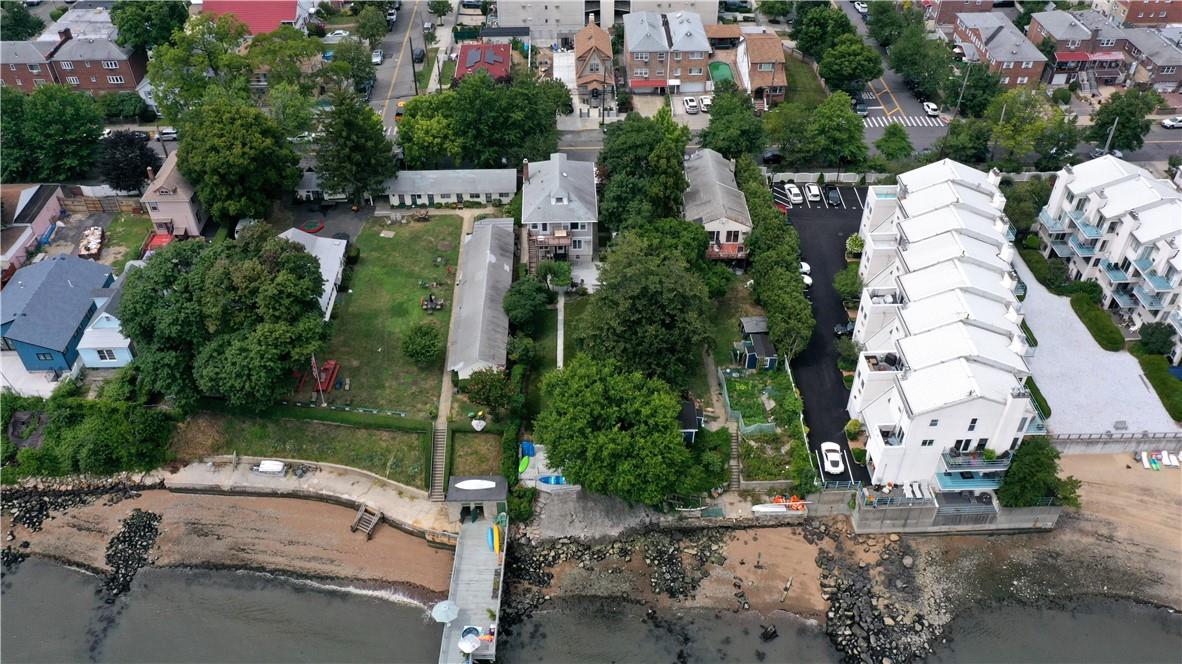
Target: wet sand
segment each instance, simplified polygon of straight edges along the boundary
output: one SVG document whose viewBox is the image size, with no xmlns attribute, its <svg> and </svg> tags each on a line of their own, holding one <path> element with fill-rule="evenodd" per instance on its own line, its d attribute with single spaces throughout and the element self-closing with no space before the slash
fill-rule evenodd
<svg viewBox="0 0 1182 664">
<path fill-rule="evenodd" d="M 368 542 L 363 534 L 349 531 L 355 512 L 349 508 L 308 500 L 279 498 L 181 494 L 155 490 L 144 492 L 141 497 L 106 507 L 100 502 L 54 515 L 34 534 L 4 518 L 3 531 L 14 530 L 16 541 L 29 540 L 28 553 L 74 563 L 95 570 L 106 570 L 105 553 L 107 542 L 120 529 L 120 521 L 136 508 L 162 514 L 161 533 L 150 554 L 155 567 L 197 567 L 262 570 L 308 577 L 357 581 L 378 585 L 394 585 L 405 596 L 427 603 L 447 595 L 453 560 L 453 552 L 432 547 L 425 541 L 382 523 Z"/>
</svg>

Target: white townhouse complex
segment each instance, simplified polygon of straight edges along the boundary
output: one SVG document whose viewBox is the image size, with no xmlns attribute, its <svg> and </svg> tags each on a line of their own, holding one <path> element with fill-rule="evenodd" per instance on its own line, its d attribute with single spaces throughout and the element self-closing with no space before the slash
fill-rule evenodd
<svg viewBox="0 0 1182 664">
<path fill-rule="evenodd" d="M 1040 212 L 1037 227 L 1044 255 L 1065 260 L 1070 278 L 1099 282 L 1103 292 L 1102 306 L 1117 313 L 1133 331 L 1146 323 L 1168 322 L 1174 326 L 1177 336 L 1171 359 L 1176 364 L 1182 360 L 1182 316 L 1179 312 L 1182 291 L 1182 194 L 1171 181 L 1155 178 L 1146 170 L 1110 155 L 1060 170 L 1048 204 Z"/>
<path fill-rule="evenodd" d="M 859 269 L 865 285 L 852 337 L 861 350 L 847 407 L 849 417 L 863 421 L 867 433 L 867 462 L 874 484 L 897 484 L 923 495 L 965 491 L 985 492 L 998 488 L 1014 451 L 1026 435 L 1045 433 L 1045 424 L 1027 389 L 1029 345 L 1021 327 L 1023 316 L 1018 296 L 1024 287 L 1011 266 L 1013 230 L 1002 211 L 1006 200 L 998 189 L 999 173 L 986 174 L 948 159 L 899 175 L 897 185 L 870 187 L 859 233 L 866 244 Z"/>
</svg>

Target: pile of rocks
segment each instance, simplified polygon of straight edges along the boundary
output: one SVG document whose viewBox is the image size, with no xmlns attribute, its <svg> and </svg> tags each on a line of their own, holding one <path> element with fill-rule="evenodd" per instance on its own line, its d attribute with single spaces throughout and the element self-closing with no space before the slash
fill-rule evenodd
<svg viewBox="0 0 1182 664">
<path fill-rule="evenodd" d="M 22 562 L 27 558 L 27 554 L 20 550 L 11 546 L 4 546 L 0 551 L 0 573 L 13 571 Z M 27 546 L 25 541 L 24 545 Z"/>
<path fill-rule="evenodd" d="M 34 532 L 39 531 L 46 519 L 53 519 L 51 512 L 59 512 L 92 503 L 105 498 L 108 504 L 113 504 L 125 499 L 138 497 L 141 490 L 155 488 L 160 485 L 146 485 L 124 475 L 101 480 L 66 478 L 33 481 L 21 486 L 5 490 L 0 494 L 5 510 L 11 514 L 15 522 Z"/>
<path fill-rule="evenodd" d="M 122 528 L 108 543 L 106 551 L 106 561 L 110 571 L 104 580 L 100 592 L 105 592 L 107 603 L 111 602 L 119 595 L 129 590 L 131 583 L 139 569 L 149 564 L 148 553 L 159 534 L 160 515 L 136 509 L 122 521 Z"/>
</svg>

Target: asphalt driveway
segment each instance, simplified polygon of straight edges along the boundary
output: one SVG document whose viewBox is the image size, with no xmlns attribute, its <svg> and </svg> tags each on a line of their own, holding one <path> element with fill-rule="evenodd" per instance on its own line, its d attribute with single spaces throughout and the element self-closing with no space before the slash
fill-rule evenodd
<svg viewBox="0 0 1182 664">
<path fill-rule="evenodd" d="M 842 204 L 835 207 L 815 202 L 788 209 L 789 220 L 800 234 L 802 259 L 810 265 L 814 284 L 810 290 L 816 328 L 807 348 L 792 361 L 792 369 L 804 402 L 804 416 L 809 429 L 810 447 L 816 455 L 822 442 L 831 441 L 840 445 L 847 460 L 852 459 L 844 435 L 844 427 L 849 418 L 845 410 L 848 393 L 836 364 L 837 359 L 832 328 L 848 317 L 832 282 L 835 275 L 846 266 L 844 245 L 847 237 L 858 230 L 866 188 L 842 187 Z M 865 468 L 847 462 L 850 471 L 840 476 L 824 474 L 826 480 L 837 481 L 853 479 L 868 483 L 869 475 Z"/>
</svg>

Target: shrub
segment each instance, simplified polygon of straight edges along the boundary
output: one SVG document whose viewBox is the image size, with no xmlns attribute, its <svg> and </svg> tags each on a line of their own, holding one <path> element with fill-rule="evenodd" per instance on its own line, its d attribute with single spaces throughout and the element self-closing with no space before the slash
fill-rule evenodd
<svg viewBox="0 0 1182 664">
<path fill-rule="evenodd" d="M 743 478 L 752 481 L 767 481 L 789 479 L 791 475 L 791 457 L 785 450 L 785 440 L 778 434 L 761 434 L 743 442 L 740 449 L 740 458 Z"/>
<path fill-rule="evenodd" d="M 513 394 L 509 379 L 503 370 L 490 367 L 479 371 L 473 372 L 465 382 L 464 391 L 472 403 L 486 408 L 494 412 L 502 412 L 509 407 Z"/>
<path fill-rule="evenodd" d="M 834 287 L 844 302 L 856 301 L 860 298 L 863 287 L 862 281 L 858 273 L 858 266 L 855 264 L 850 264 L 844 269 L 837 273 L 834 278 Z"/>
<path fill-rule="evenodd" d="M 416 364 L 422 367 L 429 367 L 438 363 L 442 356 L 443 349 L 442 336 L 438 325 L 432 321 L 424 320 L 413 325 L 408 331 L 402 342 L 403 353 Z"/>
<path fill-rule="evenodd" d="M 521 425 L 520 419 L 515 417 L 507 425 L 502 437 L 501 464 L 501 473 L 506 479 L 509 486 L 514 486 L 518 480 L 518 465 L 519 461 L 518 436 Z"/>
<path fill-rule="evenodd" d="M 529 366 L 532 362 L 536 355 L 536 345 L 535 341 L 527 336 L 520 334 L 516 334 L 509 339 L 507 347 L 507 353 L 509 360 L 515 364 L 519 364 Z"/>
<path fill-rule="evenodd" d="M 1056 88 L 1052 94 L 1052 99 L 1056 104 L 1063 105 L 1070 103 L 1072 96 L 1072 91 L 1065 88 Z"/>
<path fill-rule="evenodd" d="M 1040 249 L 1041 243 L 1038 237 L 1034 235 L 1028 235 L 1023 241 L 1024 247 L 1033 251 L 1037 251 Z"/>
<path fill-rule="evenodd" d="M 147 107 L 146 102 L 137 94 L 133 92 L 109 92 L 98 95 L 97 99 L 99 106 L 107 120 L 139 118 Z"/>
<path fill-rule="evenodd" d="M 853 234 L 847 238 L 845 245 L 846 249 L 846 252 L 852 256 L 860 256 L 864 249 L 864 241 L 858 234 Z"/>
<path fill-rule="evenodd" d="M 1070 297 L 1071 305 L 1082 322 L 1102 349 L 1113 352 L 1123 349 L 1124 345 L 1124 337 L 1120 330 L 1108 313 L 1098 307 L 1088 295 L 1083 293 L 1078 293 Z"/>
<path fill-rule="evenodd" d="M 1182 381 L 1174 377 L 1170 372 L 1170 363 L 1166 358 L 1160 355 L 1148 354 L 1141 344 L 1135 344 L 1132 349 L 1132 353 L 1139 361 L 1143 371 L 1172 419 L 1182 422 Z"/>
<path fill-rule="evenodd" d="M 503 308 L 513 326 L 519 330 L 529 333 L 534 330 L 540 315 L 549 305 L 551 294 L 543 283 L 538 279 L 531 277 L 526 277 L 513 283 L 503 299 Z"/>
<path fill-rule="evenodd" d="M 346 265 L 352 266 L 357 264 L 360 258 L 360 248 L 355 244 L 350 244 L 345 253 Z"/>
<path fill-rule="evenodd" d="M 1052 415 L 1052 410 L 1048 402 L 1037 385 L 1033 377 L 1027 377 L 1026 386 L 1039 409 L 1044 416 L 1048 418 Z"/>
<path fill-rule="evenodd" d="M 851 455 L 853 458 L 854 462 L 860 465 L 864 465 L 867 457 L 867 452 L 866 448 L 856 447 L 851 449 Z"/>
<path fill-rule="evenodd" d="M 1173 349 L 1175 333 L 1171 325 L 1163 322 L 1144 324 L 1140 329 L 1140 346 L 1146 354 L 1157 355 L 1168 355 Z"/>
<path fill-rule="evenodd" d="M 1080 84 L 1078 80 L 1072 80 L 1069 84 L 1067 89 L 1072 93 L 1076 92 L 1081 88 Z"/>
<path fill-rule="evenodd" d="M 813 457 L 803 440 L 794 440 L 790 446 L 790 475 L 795 485 L 797 491 L 801 494 L 807 494 L 816 485 L 817 477 L 816 470 L 813 465 Z"/>
<path fill-rule="evenodd" d="M 50 11 L 50 20 L 55 22 L 59 20 L 69 9 L 68 7 L 64 6 L 59 6 Z"/>
<path fill-rule="evenodd" d="M 311 37 L 317 37 L 321 38 L 327 35 L 325 24 L 319 22 L 308 22 L 308 35 Z"/>
<path fill-rule="evenodd" d="M 844 428 L 844 432 L 848 440 L 856 440 L 863 430 L 863 426 L 860 420 L 852 419 L 847 422 Z"/>
<path fill-rule="evenodd" d="M 508 496 L 507 514 L 511 523 L 524 523 L 529 521 L 533 515 L 533 504 L 537 491 L 534 487 L 513 487 Z"/>
<path fill-rule="evenodd" d="M 1062 504 L 1079 507 L 1078 493 L 1079 481 L 1072 477 L 1058 478 L 1060 452 L 1052 446 L 1047 438 L 1039 436 L 1026 439 L 1017 450 L 997 494 L 999 501 L 1006 507 L 1026 507 L 1038 505 L 1044 498 L 1055 498 Z"/>
<path fill-rule="evenodd" d="M 559 288 L 565 288 L 571 286 L 571 263 L 563 261 L 542 261 L 537 268 L 537 279 L 544 283 L 548 283 L 553 286 Z"/>
<path fill-rule="evenodd" d="M 838 367 L 842 372 L 855 370 L 858 355 L 858 349 L 855 343 L 848 337 L 842 337 L 837 340 L 835 345 L 838 355 Z"/>
</svg>

